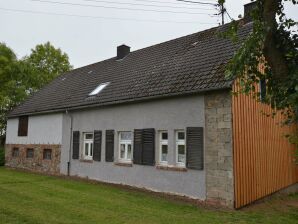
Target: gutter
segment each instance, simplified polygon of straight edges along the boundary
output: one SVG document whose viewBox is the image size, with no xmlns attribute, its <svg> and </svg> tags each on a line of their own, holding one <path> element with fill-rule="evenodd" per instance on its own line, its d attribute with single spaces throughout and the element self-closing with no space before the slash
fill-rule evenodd
<svg viewBox="0 0 298 224">
<path fill-rule="evenodd" d="M 67 176 L 70 176 L 71 160 L 71 153 L 72 139 L 73 123 L 73 118 L 72 113 L 71 115 L 67 109 L 65 110 L 65 114 L 69 116 L 70 118 L 70 131 L 69 146 L 68 160 L 67 163 Z"/>
</svg>

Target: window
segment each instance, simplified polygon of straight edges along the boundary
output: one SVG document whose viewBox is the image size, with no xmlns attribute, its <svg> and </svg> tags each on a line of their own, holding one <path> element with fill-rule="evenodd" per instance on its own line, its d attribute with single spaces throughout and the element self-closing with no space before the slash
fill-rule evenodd
<svg viewBox="0 0 298 224">
<path fill-rule="evenodd" d="M 107 83 L 102 83 L 98 86 L 90 93 L 89 92 L 89 96 L 93 96 L 96 95 L 102 91 L 106 86 L 110 84 L 110 82 L 105 82 Z"/>
<path fill-rule="evenodd" d="M 176 158 L 177 165 L 181 166 L 185 166 L 186 162 L 186 155 L 185 138 L 185 132 L 183 131 L 176 131 L 175 135 L 176 143 Z"/>
<path fill-rule="evenodd" d="M 50 149 L 44 149 L 43 154 L 43 159 L 46 160 L 51 160 L 52 158 L 52 150 Z"/>
<path fill-rule="evenodd" d="M 84 133 L 84 138 L 83 145 L 84 143 L 83 151 L 83 155 L 84 159 L 88 160 L 92 160 L 93 158 L 93 133 Z"/>
<path fill-rule="evenodd" d="M 34 150 L 32 148 L 28 148 L 26 152 L 26 158 L 33 158 L 34 156 Z"/>
<path fill-rule="evenodd" d="M 168 160 L 168 132 L 166 131 L 161 131 L 159 135 L 159 139 L 160 143 L 159 145 L 160 151 L 160 163 L 163 164 L 167 164 Z"/>
<path fill-rule="evenodd" d="M 132 132 L 119 132 L 119 157 L 121 161 L 127 162 L 131 162 L 132 158 Z"/>
<path fill-rule="evenodd" d="M 260 82 L 260 98 L 261 102 L 264 102 L 266 97 L 266 81 L 265 79 L 261 79 Z"/>
<path fill-rule="evenodd" d="M 19 155 L 19 148 L 13 148 L 12 153 L 12 157 L 18 157 Z"/>
<path fill-rule="evenodd" d="M 27 136 L 28 132 L 28 116 L 21 116 L 20 118 L 19 116 L 18 131 L 18 136 Z"/>
</svg>

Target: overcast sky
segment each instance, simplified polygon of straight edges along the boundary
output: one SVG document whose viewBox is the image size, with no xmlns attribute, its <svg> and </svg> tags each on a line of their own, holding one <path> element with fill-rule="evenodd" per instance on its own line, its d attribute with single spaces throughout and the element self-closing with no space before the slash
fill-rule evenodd
<svg viewBox="0 0 298 224">
<path fill-rule="evenodd" d="M 132 51 L 175 38 L 203 30 L 212 27 L 217 26 L 221 20 L 219 16 L 214 16 L 217 12 L 214 6 L 205 4 L 197 4 L 185 3 L 174 0 L 0 0 L 0 41 L 5 43 L 14 50 L 19 58 L 30 53 L 30 49 L 34 47 L 35 45 L 49 41 L 56 47 L 60 48 L 69 55 L 70 61 L 75 68 L 106 59 L 115 56 L 117 46 L 123 44 L 129 45 Z M 243 14 L 243 5 L 250 2 L 250 0 L 227 0 L 226 6 L 227 10 L 232 18 L 237 18 L 239 14 Z M 287 15 L 298 21 L 298 7 L 291 5 L 286 8 Z M 216 3 L 216 0 L 192 0 L 208 3 Z M 231 21 L 226 16 L 225 21 Z M 50 15 L 45 13 L 52 13 L 56 15 Z M 74 16 L 69 15 L 79 15 L 82 17 Z M 68 16 L 60 14 L 67 14 Z"/>
</svg>

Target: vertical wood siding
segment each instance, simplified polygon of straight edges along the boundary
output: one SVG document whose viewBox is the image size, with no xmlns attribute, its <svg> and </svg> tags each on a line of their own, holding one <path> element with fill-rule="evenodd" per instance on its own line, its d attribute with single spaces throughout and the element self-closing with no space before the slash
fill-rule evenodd
<svg viewBox="0 0 298 224">
<path fill-rule="evenodd" d="M 290 132 L 294 133 L 294 128 L 286 127 L 282 127 L 279 125 L 282 120 L 282 116 L 279 112 L 274 118 L 266 116 L 261 112 L 270 113 L 272 109 L 268 106 L 257 102 L 252 97 L 241 94 L 237 96 L 233 96 L 232 104 L 233 122 L 233 145 L 234 167 L 235 201 L 235 208 L 239 208 L 265 196 L 284 188 L 298 181 L 298 167 L 295 163 L 295 159 L 294 155 L 295 147 L 288 142 L 284 135 Z M 233 91 L 239 90 L 237 84 L 234 84 Z"/>
</svg>

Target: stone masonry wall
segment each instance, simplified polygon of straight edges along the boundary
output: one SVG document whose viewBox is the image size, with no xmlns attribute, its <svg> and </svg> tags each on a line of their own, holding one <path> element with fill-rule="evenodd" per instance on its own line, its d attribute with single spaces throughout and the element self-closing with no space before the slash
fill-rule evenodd
<svg viewBox="0 0 298 224">
<path fill-rule="evenodd" d="M 231 109 L 232 98 L 230 93 L 227 89 L 226 91 L 221 91 L 209 93 L 205 95 L 205 119 L 206 123 L 205 132 L 205 137 L 206 141 L 205 148 L 206 184 L 207 202 L 213 204 L 217 204 L 230 207 L 233 207 L 234 199 L 233 169 L 232 130 L 232 119 L 231 121 L 232 114 Z"/>
<path fill-rule="evenodd" d="M 61 149 L 61 145 L 35 144 L 5 144 L 5 165 L 9 167 L 25 169 L 33 171 L 41 172 L 51 174 L 60 174 L 60 163 Z M 52 149 L 51 160 L 47 160 L 43 158 L 44 149 Z M 30 148 L 34 150 L 34 154 L 33 158 L 27 158 L 27 149 Z M 14 147 L 19 149 L 19 154 L 17 157 L 13 157 L 13 152 Z"/>
</svg>

